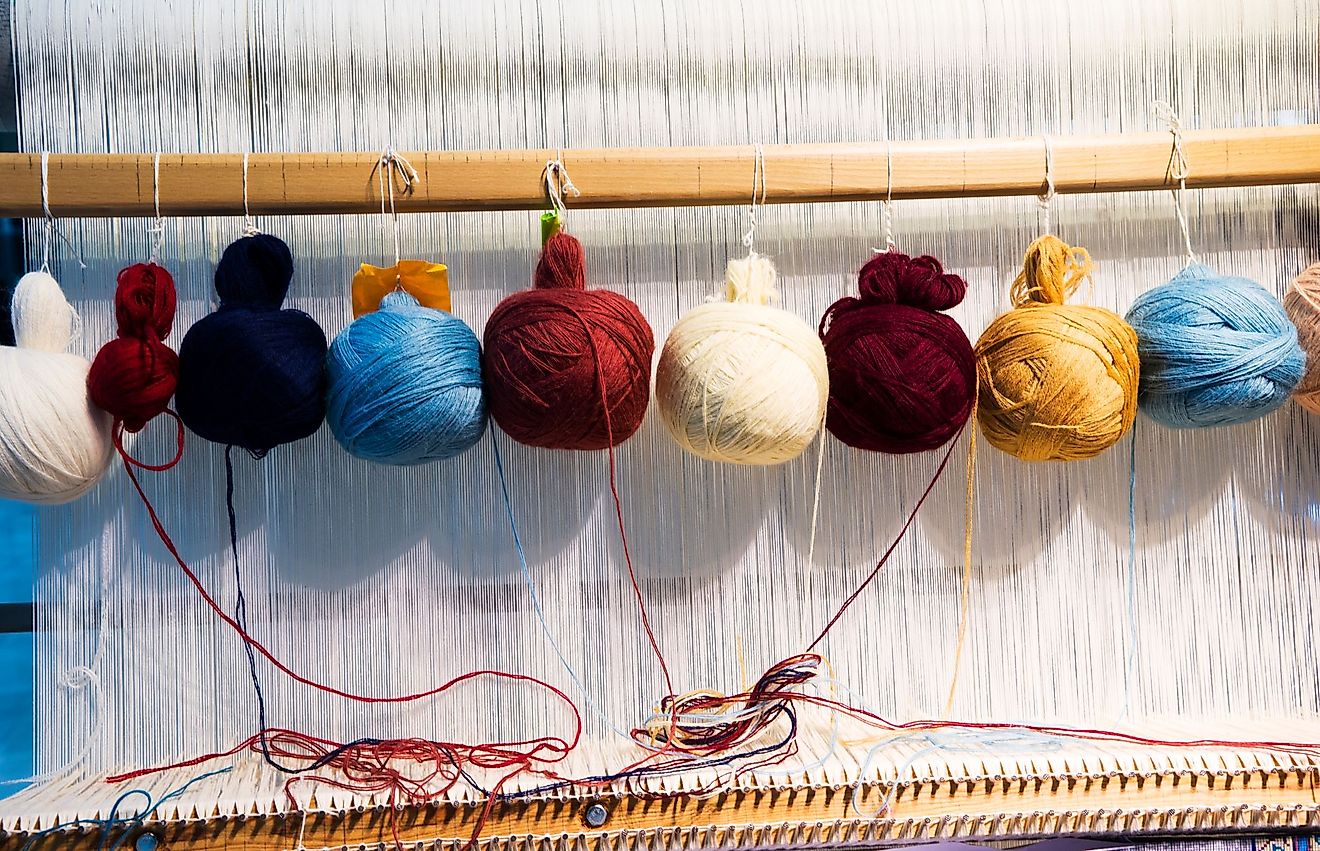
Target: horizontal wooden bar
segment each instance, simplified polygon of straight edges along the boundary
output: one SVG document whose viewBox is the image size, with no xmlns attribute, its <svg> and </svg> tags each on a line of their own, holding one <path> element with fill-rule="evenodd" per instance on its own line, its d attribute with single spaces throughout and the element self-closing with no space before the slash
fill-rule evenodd
<svg viewBox="0 0 1320 851">
<path fill-rule="evenodd" d="M 878 200 L 886 195 L 887 152 L 892 150 L 893 199 L 1034 195 L 1045 191 L 1045 139 L 1034 138 L 785 145 L 764 146 L 767 203 Z M 608 208 L 744 204 L 751 196 L 755 154 L 752 146 L 564 150 L 560 155 L 582 195 L 569 199 L 569 207 Z M 547 205 L 543 172 L 553 150 L 404 152 L 422 178 L 411 194 L 396 196 L 399 212 L 542 209 Z M 253 153 L 249 162 L 249 206 L 253 214 L 331 214 L 380 212 L 377 152 L 345 153 Z M 1185 131 L 1182 145 L 1190 166 L 1187 186 L 1205 188 L 1320 182 L 1320 124 Z M 1084 137 L 1050 137 L 1056 190 L 1064 194 L 1170 188 L 1171 134 L 1158 132 Z M 153 154 L 52 154 L 49 158 L 49 200 L 53 215 L 93 217 L 153 215 Z M 161 212 L 168 216 L 242 214 L 242 154 L 161 154 L 159 186 Z M 41 215 L 40 153 L 0 154 L 0 215 L 34 217 Z"/>
<path fill-rule="evenodd" d="M 484 824 L 480 846 L 490 851 L 550 847 L 556 839 L 566 847 L 745 847 L 889 843 L 958 838 L 1001 839 L 1040 835 L 1291 829 L 1320 826 L 1315 768 L 1277 770 L 1127 773 L 1120 776 L 1079 775 L 1050 778 L 991 777 L 943 781 L 910 780 L 862 785 L 722 791 L 704 795 L 625 796 L 617 794 L 582 800 L 555 796 L 495 803 Z M 134 847 L 138 835 L 149 831 L 164 851 L 285 851 L 290 848 L 390 848 L 396 845 L 445 846 L 469 840 L 481 815 L 482 805 L 435 804 L 394 809 L 384 806 L 327 812 L 312 805 L 311 811 L 265 814 L 255 811 L 171 816 L 160 812 L 131 828 L 123 847 Z M 119 831 L 82 830 L 53 834 L 34 851 L 97 851 L 119 837 Z M 45 823 L 0 835 L 0 851 L 23 851 Z M 585 811 L 595 804 L 605 819 L 589 823 Z M 882 818 L 860 815 L 853 806 L 868 814 L 885 809 Z"/>
</svg>

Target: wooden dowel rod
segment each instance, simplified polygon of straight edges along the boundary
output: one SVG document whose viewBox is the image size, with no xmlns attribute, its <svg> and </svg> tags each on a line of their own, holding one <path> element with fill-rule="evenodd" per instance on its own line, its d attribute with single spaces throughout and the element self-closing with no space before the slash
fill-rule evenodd
<svg viewBox="0 0 1320 851">
<path fill-rule="evenodd" d="M 746 204 L 752 191 L 754 148 L 738 146 L 567 150 L 561 155 L 581 195 L 570 199 L 569 207 L 609 208 Z M 894 142 L 891 147 L 894 199 L 1035 195 L 1044 190 L 1045 144 L 1038 138 Z M 399 212 L 539 209 L 546 206 L 542 171 L 555 150 L 406 152 L 422 179 L 411 195 L 396 196 Z M 249 205 L 254 214 L 328 214 L 380 212 L 377 153 L 254 153 L 249 164 Z M 1320 182 L 1320 124 L 1289 126 L 1185 131 L 1183 147 L 1190 164 L 1189 187 L 1225 187 Z M 886 143 L 765 145 L 767 202 L 772 203 L 878 200 L 886 191 Z M 1087 137 L 1051 137 L 1056 190 L 1063 194 L 1168 188 L 1172 135 L 1159 132 Z M 49 203 L 56 216 L 153 216 L 153 154 L 52 154 L 49 159 Z M 167 216 L 242 214 L 242 154 L 162 154 L 160 161 L 160 209 Z M 40 153 L 0 154 L 0 216 L 40 216 Z"/>
</svg>

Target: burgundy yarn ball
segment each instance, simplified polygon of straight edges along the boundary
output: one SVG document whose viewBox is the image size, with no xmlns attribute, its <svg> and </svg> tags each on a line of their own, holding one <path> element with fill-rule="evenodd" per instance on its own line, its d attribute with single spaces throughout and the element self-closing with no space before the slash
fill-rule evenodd
<svg viewBox="0 0 1320 851">
<path fill-rule="evenodd" d="M 136 433 L 149 421 L 166 410 L 177 384 L 179 372 L 178 355 L 162 341 L 171 331 L 176 309 L 176 289 L 170 272 L 153 263 L 131 265 L 118 273 L 115 301 L 118 336 L 104 345 L 95 357 L 88 374 L 88 391 L 93 402 L 123 424 L 125 430 Z"/>
<path fill-rule="evenodd" d="M 580 242 L 562 231 L 547 240 L 534 274 L 534 288 L 505 297 L 488 319 L 484 334 L 483 376 L 490 415 L 509 436 L 521 443 L 542 448 L 597 450 L 621 443 L 633 434 L 641 424 L 649 399 L 654 338 L 652 330 L 635 303 L 614 291 L 585 289 L 585 260 Z"/>
<path fill-rule="evenodd" d="M 897 252 L 884 252 L 871 259 L 859 273 L 860 297 L 844 297 L 833 304 L 821 319 L 820 332 L 827 356 L 830 384 L 826 426 L 840 441 L 857 448 L 899 455 L 939 448 L 960 431 L 972 411 L 976 390 L 976 365 L 972 345 L 962 328 L 950 316 L 937 312 L 957 305 L 965 295 L 966 283 L 959 275 L 945 274 L 939 260 L 928 256 L 913 258 Z"/>
</svg>

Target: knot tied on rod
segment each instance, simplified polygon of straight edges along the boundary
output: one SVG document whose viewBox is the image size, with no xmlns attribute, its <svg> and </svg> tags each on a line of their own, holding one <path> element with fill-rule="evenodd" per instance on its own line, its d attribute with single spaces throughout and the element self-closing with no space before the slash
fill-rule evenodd
<svg viewBox="0 0 1320 851">
<path fill-rule="evenodd" d="M 1144 412 L 1159 423 L 1174 428 L 1212 427 L 1246 422 L 1264 416 L 1283 405 L 1306 371 L 1306 357 L 1298 342 L 1298 331 L 1277 299 L 1257 283 L 1241 277 L 1219 275 L 1203 265 L 1190 265 L 1167 283 L 1141 294 L 1128 311 L 1125 319 L 1136 330 L 1141 364 L 1139 404 Z"/>
<path fill-rule="evenodd" d="M 490 415 L 511 438 L 526 445 L 554 449 L 600 450 L 620 444 L 638 430 L 648 405 L 654 340 L 652 330 L 635 303 L 614 291 L 585 288 L 585 259 L 580 241 L 562 230 L 547 239 L 534 274 L 534 289 L 515 293 L 500 301 L 485 326 L 483 372 Z"/>
<path fill-rule="evenodd" d="M 941 312 L 962 302 L 967 284 L 959 275 L 946 274 L 938 260 L 928 256 L 913 258 L 893 250 L 876 254 L 859 272 L 859 296 L 846 296 L 833 303 L 821 319 L 820 333 L 829 366 L 829 398 L 825 427 L 842 442 L 855 448 L 898 454 L 936 449 L 959 432 L 973 409 L 976 387 L 976 361 L 970 341 L 956 321 Z"/>
<path fill-rule="evenodd" d="M 824 418 L 829 382 L 826 352 L 815 330 L 802 319 L 771 304 L 778 300 L 775 265 L 766 257 L 755 254 L 728 262 L 726 274 L 726 301 L 704 304 L 682 315 L 665 341 L 656 372 L 656 401 L 666 427 L 683 449 L 705 459 L 741 464 L 760 465 L 783 463 L 799 456 L 814 439 Z"/>
<path fill-rule="evenodd" d="M 177 410 L 187 427 L 202 438 L 222 444 L 239 446 L 258 456 L 279 445 L 307 437 L 316 431 L 324 417 L 324 382 L 327 342 L 321 327 L 303 311 L 281 308 L 292 279 L 293 261 L 289 247 L 277 237 L 262 233 L 241 238 L 227 247 L 215 272 L 215 289 L 220 298 L 219 309 L 195 323 L 186 334 L 179 350 L 180 376 L 176 396 Z"/>
<path fill-rule="evenodd" d="M 1015 308 L 997 317 L 976 342 L 978 381 L 978 420 L 988 441 L 998 448 L 1023 460 L 1078 460 L 1097 456 L 1127 433 L 1135 419 L 1139 366 L 1136 333 L 1120 316 L 1104 308 L 1063 303 L 1091 273 L 1092 264 L 1085 249 L 1072 247 L 1048 234 L 1031 243 L 1010 293 Z"/>
</svg>

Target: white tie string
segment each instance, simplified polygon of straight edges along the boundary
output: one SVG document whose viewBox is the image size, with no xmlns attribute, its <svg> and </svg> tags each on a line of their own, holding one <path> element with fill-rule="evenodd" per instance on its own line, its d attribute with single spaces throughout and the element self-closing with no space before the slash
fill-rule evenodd
<svg viewBox="0 0 1320 851">
<path fill-rule="evenodd" d="M 575 198 L 581 195 L 580 191 L 572 181 L 562 157 L 562 149 L 558 149 L 555 158 L 547 162 L 542 174 L 549 201 L 562 226 L 566 218 L 566 197 L 571 193 Z"/>
<path fill-rule="evenodd" d="M 1054 177 L 1054 161 L 1052 143 L 1046 134 L 1043 138 L 1045 152 L 1045 192 L 1038 196 L 1039 216 L 1042 236 L 1051 234 L 1051 211 L 1053 199 L 1057 195 Z"/>
<path fill-rule="evenodd" d="M 377 171 L 381 194 L 381 216 L 387 215 L 386 201 L 388 197 L 388 215 L 391 221 L 394 250 L 394 265 L 398 266 L 401 259 L 400 234 L 398 219 L 395 203 L 395 175 L 401 180 L 403 195 L 411 195 L 420 178 L 416 170 L 406 158 L 388 145 L 382 152 L 377 164 Z"/>
<path fill-rule="evenodd" d="M 1177 185 L 1172 191 L 1175 211 L 1184 245 L 1184 269 L 1198 262 L 1192 246 L 1188 221 L 1184 206 L 1187 179 L 1190 172 L 1190 165 L 1182 146 L 1182 130 L 1179 117 L 1171 105 L 1163 101 L 1155 101 L 1156 116 L 1165 122 L 1173 138 L 1170 158 L 1166 172 L 1167 179 L 1176 181 Z"/>
<path fill-rule="evenodd" d="M 872 248 L 873 253 L 877 254 L 896 251 L 897 247 L 894 237 L 894 231 L 892 207 L 893 181 L 893 171 L 892 142 L 886 134 L 886 193 L 881 210 L 882 228 L 885 245 L 884 249 Z"/>
<path fill-rule="evenodd" d="M 748 229 L 742 237 L 742 243 L 748 250 L 748 257 L 755 256 L 754 246 L 757 223 L 757 210 L 758 204 L 762 206 L 766 203 L 766 167 L 763 146 L 758 142 L 754 147 L 754 167 L 751 200 L 748 210 Z"/>
<path fill-rule="evenodd" d="M 244 152 L 242 162 L 242 178 L 243 212 L 244 219 L 243 230 L 243 236 L 254 236 L 260 233 L 250 212 L 249 205 L 249 183 L 248 179 L 249 161 L 250 152 Z"/>
<path fill-rule="evenodd" d="M 153 226 L 149 231 L 152 237 L 151 250 L 149 262 L 155 264 L 159 262 L 161 250 L 163 246 L 165 227 L 160 205 L 160 163 L 161 153 L 158 149 L 154 154 L 153 169 L 153 186 L 154 208 L 155 217 Z"/>
<path fill-rule="evenodd" d="M 42 261 L 38 270 L 50 274 L 50 255 L 52 240 L 52 236 L 56 236 L 67 245 L 82 269 L 87 268 L 78 250 L 64 233 L 57 227 L 55 218 L 49 204 L 49 152 L 41 151 L 41 180 L 40 184 L 41 202 L 44 220 L 44 230 L 42 254 Z"/>
</svg>

